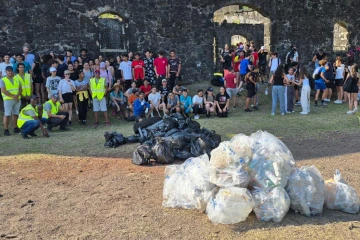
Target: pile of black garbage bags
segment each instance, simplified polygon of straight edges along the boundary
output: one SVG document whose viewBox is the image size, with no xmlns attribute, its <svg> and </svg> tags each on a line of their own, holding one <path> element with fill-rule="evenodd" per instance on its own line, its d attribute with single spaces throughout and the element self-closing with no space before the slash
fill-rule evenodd
<svg viewBox="0 0 360 240">
<path fill-rule="evenodd" d="M 175 159 L 184 160 L 193 157 L 197 157 L 206 154 L 210 155 L 210 153 L 214 148 L 218 147 L 221 141 L 221 136 L 205 128 L 201 128 L 199 123 L 176 113 L 164 118 L 150 118 L 135 124 L 133 128 L 136 135 L 127 138 L 122 135 L 115 132 L 113 133 L 105 133 L 105 138 L 106 140 L 105 147 L 113 147 L 128 143 L 140 142 L 141 144 L 134 152 L 132 162 L 138 165 L 146 165 L 150 163 L 152 159 L 161 164 L 168 164 L 173 163 Z"/>
</svg>

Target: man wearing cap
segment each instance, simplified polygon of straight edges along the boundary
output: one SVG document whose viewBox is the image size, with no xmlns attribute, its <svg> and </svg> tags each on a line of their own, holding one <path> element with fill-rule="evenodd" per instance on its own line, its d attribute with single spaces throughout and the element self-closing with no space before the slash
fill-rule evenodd
<svg viewBox="0 0 360 240">
<path fill-rule="evenodd" d="M 20 81 L 16 78 L 14 78 L 13 67 L 7 65 L 6 70 L 6 77 L 0 79 L 0 86 L 4 104 L 4 120 L 3 118 L 4 126 L 4 136 L 10 136 L 10 133 L 8 129 L 9 125 L 10 117 L 13 116 L 14 133 L 18 133 L 21 131 L 17 126 L 17 120 L 19 113 L 21 103 L 20 102 L 21 95 L 22 89 Z"/>
<path fill-rule="evenodd" d="M 106 82 L 105 78 L 100 77 L 100 69 L 99 71 L 98 69 L 94 71 L 95 75 L 95 77 L 90 79 L 90 92 L 92 96 L 93 102 L 93 108 L 94 116 L 95 120 L 94 127 L 97 127 L 99 125 L 98 118 L 98 112 L 100 111 L 104 113 L 104 117 L 106 122 L 106 126 L 110 126 L 110 124 L 108 118 L 107 110 L 106 101 L 105 95 L 107 91 L 106 88 Z"/>
<path fill-rule="evenodd" d="M 35 130 L 36 130 L 40 127 L 43 133 L 43 136 L 48 137 L 49 137 L 49 135 L 46 129 L 44 128 L 43 123 L 46 123 L 47 119 L 46 118 L 42 118 L 42 105 L 36 106 L 38 100 L 37 96 L 34 95 L 30 97 L 30 104 L 29 104 L 20 111 L 19 117 L 17 121 L 17 125 L 21 130 L 21 135 L 24 139 L 28 139 L 29 137 L 28 136 L 36 137 Z"/>
<path fill-rule="evenodd" d="M 54 94 L 58 94 L 58 86 L 61 79 L 58 75 L 57 77 L 57 68 L 53 67 L 51 67 L 49 71 L 50 71 L 51 76 L 47 77 L 46 83 L 45 85 L 48 93 L 48 97 L 50 100 L 50 96 Z"/>
<path fill-rule="evenodd" d="M 32 82 L 33 82 L 30 74 L 29 73 L 25 73 L 25 65 L 22 63 L 18 63 L 17 67 L 18 73 L 14 78 L 18 79 L 20 83 L 22 88 L 21 101 L 21 106 L 24 107 L 28 104 L 30 103 L 30 98 L 32 94 Z"/>
<path fill-rule="evenodd" d="M 70 129 L 66 127 L 68 123 L 69 119 L 69 113 L 67 112 L 60 112 L 60 107 L 59 96 L 55 94 L 54 94 L 50 96 L 50 100 L 45 103 L 44 106 L 44 115 L 48 117 L 47 124 L 48 124 L 47 129 L 51 132 L 53 128 L 58 126 L 60 125 L 59 129 L 65 131 Z"/>
</svg>

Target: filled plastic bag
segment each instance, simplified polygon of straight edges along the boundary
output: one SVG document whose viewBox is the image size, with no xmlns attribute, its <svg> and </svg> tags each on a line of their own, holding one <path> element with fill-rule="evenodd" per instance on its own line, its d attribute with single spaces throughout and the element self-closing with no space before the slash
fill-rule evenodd
<svg viewBox="0 0 360 240">
<path fill-rule="evenodd" d="M 155 161 L 161 164 L 169 164 L 174 162 L 174 156 L 173 152 L 172 143 L 168 141 L 164 141 L 162 138 L 158 138 L 157 141 L 157 142 L 153 148 L 152 149 L 154 156 Z"/>
<path fill-rule="evenodd" d="M 252 187 L 258 187 L 263 188 L 274 187 L 278 186 L 283 188 L 286 186 L 291 173 L 291 168 L 288 162 L 284 161 L 280 156 L 275 154 L 266 156 L 262 155 L 254 154 L 253 158 L 249 164 L 249 174 L 251 179 L 249 185 Z"/>
<path fill-rule="evenodd" d="M 286 190 L 290 198 L 291 202 L 291 207 L 294 211 L 299 212 L 304 215 L 309 217 L 313 215 L 321 214 L 323 212 L 324 198 L 324 181 L 320 173 L 316 167 L 312 166 L 310 167 L 303 167 L 293 172 L 290 176 Z"/>
<path fill-rule="evenodd" d="M 226 168 L 220 169 L 222 168 L 216 168 L 212 167 L 210 170 L 210 182 L 218 186 L 219 187 L 232 187 L 232 186 L 236 187 L 247 188 L 250 180 L 250 178 L 248 173 L 245 169 L 243 165 L 239 164 L 235 165 L 236 164 L 229 166 Z"/>
<path fill-rule="evenodd" d="M 359 212 L 360 204 L 359 196 L 355 189 L 350 186 L 342 179 L 341 174 L 337 169 L 333 179 L 325 181 L 325 206 L 329 209 L 333 209 L 355 214 Z"/>
<path fill-rule="evenodd" d="M 229 146 L 232 151 L 234 156 L 231 157 L 238 159 L 240 159 L 241 158 L 246 160 L 246 162 L 249 162 L 251 159 L 253 155 L 252 147 L 253 143 L 253 142 L 252 138 L 243 134 L 238 134 L 231 139 L 230 142 Z"/>
<path fill-rule="evenodd" d="M 288 211 L 290 206 L 290 199 L 284 188 L 280 187 L 273 188 L 255 188 L 251 193 L 255 203 L 254 209 L 253 209 L 258 219 L 264 221 L 269 221 L 271 220 L 275 222 L 281 222 L 281 221 Z"/>
<path fill-rule="evenodd" d="M 216 186 L 209 182 L 209 169 L 210 165 L 208 156 L 205 154 L 197 158 L 190 158 L 182 164 L 177 166 L 170 166 L 166 167 L 163 194 L 163 207 L 177 207 L 189 209 L 197 209 L 201 211 L 205 211 L 207 204 L 211 197 L 212 191 Z"/>
<path fill-rule="evenodd" d="M 215 196 L 211 198 L 207 205 L 206 212 L 209 218 L 213 223 L 228 224 L 233 224 L 245 221 L 248 216 L 251 212 L 254 206 L 254 202 L 250 192 L 245 188 L 230 187 L 228 188 L 221 188 Z"/>
<path fill-rule="evenodd" d="M 212 167 L 222 169 L 227 167 L 231 165 L 232 161 L 232 159 L 230 155 L 230 151 L 228 145 L 229 147 L 230 142 L 226 141 L 222 142 L 221 142 L 218 147 L 212 150 L 211 153 L 210 163 Z"/>
</svg>

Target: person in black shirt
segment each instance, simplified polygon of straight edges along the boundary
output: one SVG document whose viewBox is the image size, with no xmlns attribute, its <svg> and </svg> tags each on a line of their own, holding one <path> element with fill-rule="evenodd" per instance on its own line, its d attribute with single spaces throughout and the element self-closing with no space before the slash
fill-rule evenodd
<svg viewBox="0 0 360 240">
<path fill-rule="evenodd" d="M 167 103 L 167 99 L 168 95 L 171 91 L 169 90 L 172 89 L 167 86 L 167 81 L 168 80 L 164 79 L 162 81 L 162 86 L 160 88 L 160 92 L 162 99 L 162 103 L 168 104 Z"/>
<path fill-rule="evenodd" d="M 176 55 L 175 50 L 171 50 L 170 53 L 170 58 L 168 59 L 168 63 L 169 67 L 168 70 L 169 82 L 169 86 L 171 90 L 175 85 L 177 81 L 181 81 L 181 77 L 180 73 L 181 69 L 181 61 Z"/>
<path fill-rule="evenodd" d="M 228 54 L 225 56 L 224 57 L 221 61 L 223 63 L 224 77 L 228 74 L 229 74 L 229 73 L 228 69 L 232 67 L 232 58 L 234 54 L 234 50 L 232 49 L 230 49 Z"/>
<path fill-rule="evenodd" d="M 267 74 L 267 60 L 268 50 L 263 46 L 262 46 L 258 53 L 258 58 L 259 64 L 258 62 L 259 70 L 259 76 L 262 83 L 264 83 L 264 80 L 268 79 Z"/>
<path fill-rule="evenodd" d="M 87 55 L 87 51 L 88 53 L 87 49 L 83 48 L 80 50 L 81 57 L 80 55 L 81 60 L 82 58 L 82 63 L 87 62 L 91 61 L 90 60 L 90 59 Z"/>
<path fill-rule="evenodd" d="M 327 55 L 324 51 L 323 49 L 319 49 L 319 52 L 315 54 L 315 55 L 312 60 L 315 64 L 315 69 L 320 66 L 319 63 L 319 61 L 324 59 Z"/>
<path fill-rule="evenodd" d="M 254 69 L 254 71 L 247 73 L 245 78 L 247 93 L 247 95 L 245 107 L 245 112 L 251 112 L 253 111 L 249 109 L 250 102 L 253 97 L 254 101 L 253 99 L 254 102 L 253 105 L 254 105 L 253 109 L 256 110 L 258 110 L 256 102 L 257 102 L 257 98 L 256 96 L 257 94 L 256 87 L 258 75 L 258 74 Z"/>
<path fill-rule="evenodd" d="M 215 100 L 216 109 L 218 117 L 222 118 L 225 117 L 225 119 L 228 115 L 229 106 L 230 98 L 230 97 L 226 92 L 224 87 L 220 87 L 220 93 L 217 94 Z"/>
</svg>

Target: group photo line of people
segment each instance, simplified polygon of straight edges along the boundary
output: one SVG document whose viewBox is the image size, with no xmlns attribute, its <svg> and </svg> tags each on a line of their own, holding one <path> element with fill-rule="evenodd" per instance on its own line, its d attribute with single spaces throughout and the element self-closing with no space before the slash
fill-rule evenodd
<svg viewBox="0 0 360 240">
<path fill-rule="evenodd" d="M 73 122 L 73 112 L 76 113 L 79 124 L 86 125 L 89 109 L 94 113 L 94 127 L 100 126 L 99 112 L 103 114 L 106 126 L 110 126 L 108 106 L 112 107 L 112 114 L 115 118 L 138 122 L 153 116 L 166 116 L 173 113 L 180 113 L 189 118 L 191 113 L 196 120 L 203 114 L 207 119 L 213 114 L 219 117 L 227 117 L 231 108 L 238 108 L 238 98 L 246 88 L 245 112 L 257 111 L 259 104 L 258 96 L 261 84 L 265 86 L 265 96 L 271 91 L 272 100 L 271 115 L 276 115 L 277 104 L 281 115 L 294 113 L 296 104 L 302 106 L 301 114 L 306 115 L 310 113 L 310 97 L 311 87 L 315 89 L 314 107 L 326 106 L 334 94 L 333 88 L 337 96 L 335 104 L 349 103 L 347 114 L 353 114 L 358 111 L 359 89 L 359 71 L 354 59 L 354 52 L 349 51 L 345 61 L 339 55 L 333 63 L 322 48 L 313 58 L 314 72 L 309 67 L 299 66 L 299 55 L 295 46 L 291 46 L 283 64 L 277 52 L 270 52 L 263 46 L 258 50 L 253 41 L 249 43 L 240 43 L 233 47 L 225 46 L 219 58 L 224 71 L 214 73 L 214 77 L 220 79 L 219 92 L 215 94 L 212 85 L 204 89 L 198 89 L 192 98 L 188 89 L 182 86 L 181 79 L 182 62 L 174 50 L 170 50 L 167 58 L 165 51 L 159 51 L 155 58 L 151 50 L 146 50 L 144 54 L 138 53 L 125 53 L 120 56 L 105 58 L 101 55 L 94 59 L 89 57 L 87 49 L 81 49 L 77 58 L 70 49 L 63 55 L 58 55 L 53 52 L 40 56 L 30 53 L 29 45 L 25 44 L 18 54 L 3 54 L 0 59 L 0 85 L 4 111 L 4 136 L 10 136 L 9 126 L 12 121 L 13 133 L 20 133 L 24 139 L 36 136 L 35 130 L 41 129 L 46 138 L 57 127 L 62 131 L 68 131 Z"/>
</svg>

